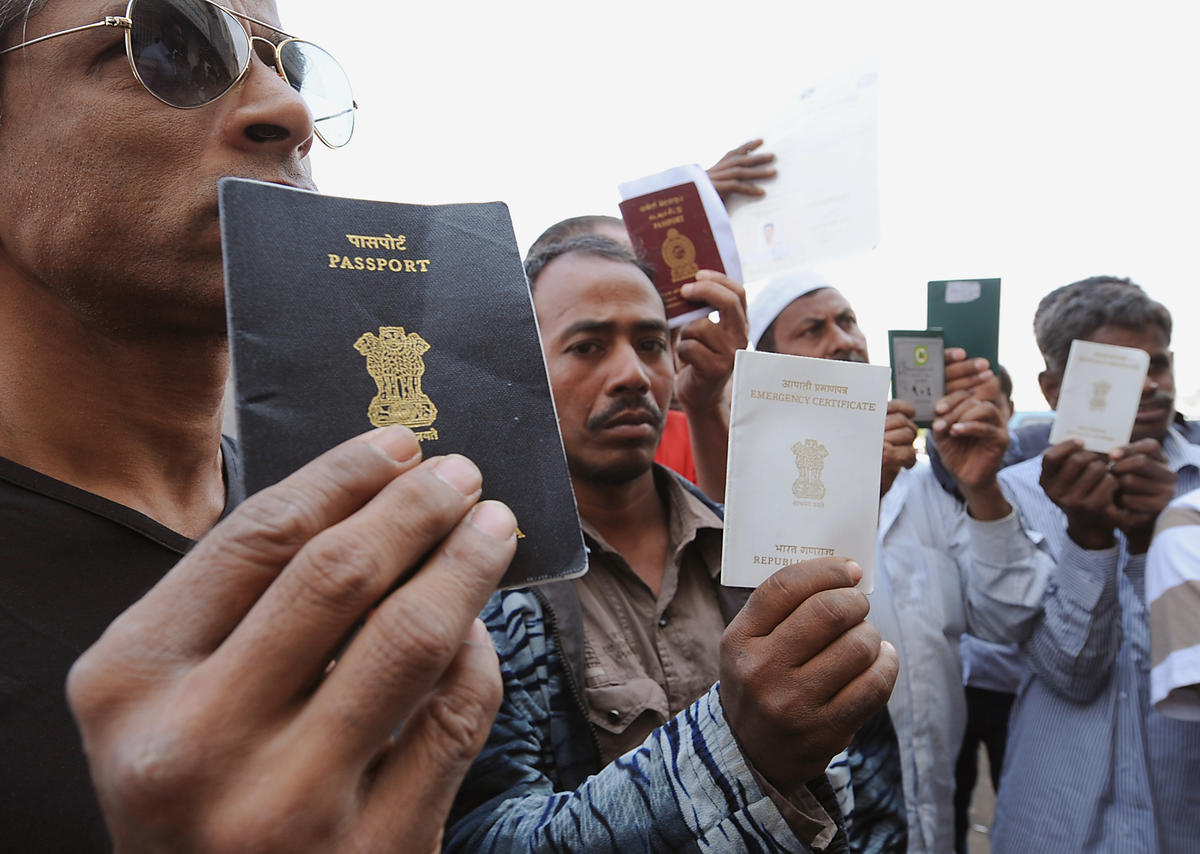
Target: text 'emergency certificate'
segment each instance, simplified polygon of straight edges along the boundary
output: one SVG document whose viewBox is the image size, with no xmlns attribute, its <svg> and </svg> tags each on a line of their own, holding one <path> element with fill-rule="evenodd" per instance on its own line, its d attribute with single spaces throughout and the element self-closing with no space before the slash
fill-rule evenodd
<svg viewBox="0 0 1200 854">
<path fill-rule="evenodd" d="M 1055 420 L 1050 435 L 1050 443 L 1056 444 L 1069 439 L 1081 439 L 1086 450 L 1104 453 L 1129 442 L 1149 365 L 1149 355 L 1143 350 L 1076 339 L 1072 342 L 1057 403 Z"/>
<path fill-rule="evenodd" d="M 755 587 L 784 566 L 806 560 L 833 555 L 851 558 L 863 567 L 863 576 L 859 586 L 865 593 L 872 590 L 884 426 L 890 379 L 888 367 L 739 350 L 735 359 L 721 583 L 731 586 Z"/>
</svg>

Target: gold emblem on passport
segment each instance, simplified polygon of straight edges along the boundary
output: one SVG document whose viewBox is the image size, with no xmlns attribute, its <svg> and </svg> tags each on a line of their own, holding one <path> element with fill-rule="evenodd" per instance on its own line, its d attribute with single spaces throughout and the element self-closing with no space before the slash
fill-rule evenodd
<svg viewBox="0 0 1200 854">
<path fill-rule="evenodd" d="M 1092 384 L 1092 396 L 1089 402 L 1089 408 L 1093 411 L 1104 411 L 1107 406 L 1107 395 L 1111 388 L 1111 384 L 1106 381 L 1102 380 Z"/>
<path fill-rule="evenodd" d="M 413 429 L 418 440 L 438 438 L 437 429 L 419 430 L 431 426 L 437 418 L 437 407 L 422 389 L 421 382 L 426 369 L 423 356 L 431 347 L 417 332 L 407 333 L 403 327 L 381 326 L 378 335 L 368 331 L 355 342 L 354 348 L 366 357 L 366 369 L 377 385 L 377 392 L 368 406 L 368 417 L 372 425 L 378 427 L 400 424 Z"/>
<path fill-rule="evenodd" d="M 661 254 L 671 270 L 671 277 L 673 283 L 692 278 L 699 270 L 696 260 L 696 250 L 693 241 L 676 229 L 671 227 L 661 247 Z"/>
<path fill-rule="evenodd" d="M 793 484 L 792 490 L 796 498 L 803 500 L 820 500 L 825 496 L 826 490 L 821 478 L 823 472 L 825 459 L 829 454 L 827 448 L 814 439 L 808 439 L 793 445 L 791 450 L 795 456 L 795 463 L 799 476 Z"/>
</svg>

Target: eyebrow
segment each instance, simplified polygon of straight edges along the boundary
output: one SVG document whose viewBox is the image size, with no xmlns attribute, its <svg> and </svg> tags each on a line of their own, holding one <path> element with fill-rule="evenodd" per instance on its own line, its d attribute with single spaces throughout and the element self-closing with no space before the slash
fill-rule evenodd
<svg viewBox="0 0 1200 854">
<path fill-rule="evenodd" d="M 567 338 L 586 332 L 608 332 L 618 325 L 612 321 L 605 321 L 585 319 L 571 324 L 558 337 Z M 639 321 L 632 325 L 636 331 L 668 332 L 668 324 L 664 321 L 655 319 Z"/>
</svg>

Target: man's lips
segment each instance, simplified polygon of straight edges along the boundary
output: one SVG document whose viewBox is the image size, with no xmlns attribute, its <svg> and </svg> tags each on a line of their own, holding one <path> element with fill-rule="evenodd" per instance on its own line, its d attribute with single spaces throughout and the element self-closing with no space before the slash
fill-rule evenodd
<svg viewBox="0 0 1200 854">
<path fill-rule="evenodd" d="M 607 430 L 622 427 L 642 425 L 656 426 L 659 420 L 654 414 L 647 410 L 640 409 L 638 410 L 626 410 L 605 421 L 601 428 Z"/>
<path fill-rule="evenodd" d="M 1156 404 L 1155 405 L 1139 407 L 1135 421 L 1139 423 L 1153 422 L 1161 420 L 1167 417 L 1172 407 Z"/>
</svg>

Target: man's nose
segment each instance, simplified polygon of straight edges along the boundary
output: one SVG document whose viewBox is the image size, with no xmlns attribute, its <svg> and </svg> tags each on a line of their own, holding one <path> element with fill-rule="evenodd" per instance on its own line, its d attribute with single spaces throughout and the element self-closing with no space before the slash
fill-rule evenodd
<svg viewBox="0 0 1200 854">
<path fill-rule="evenodd" d="M 268 63 L 256 49 L 251 57 L 250 66 L 236 88 L 225 97 L 235 99 L 235 106 L 225 117 L 223 129 L 225 140 L 234 147 L 255 151 L 273 150 L 288 154 L 294 150 L 302 157 L 307 155 L 313 140 L 313 118 L 304 100 L 279 74 L 273 63 Z"/>
<path fill-rule="evenodd" d="M 650 388 L 648 369 L 640 354 L 631 343 L 624 343 L 615 347 L 609 359 L 609 376 L 608 389 L 610 393 L 634 392 L 643 393 Z"/>
</svg>

